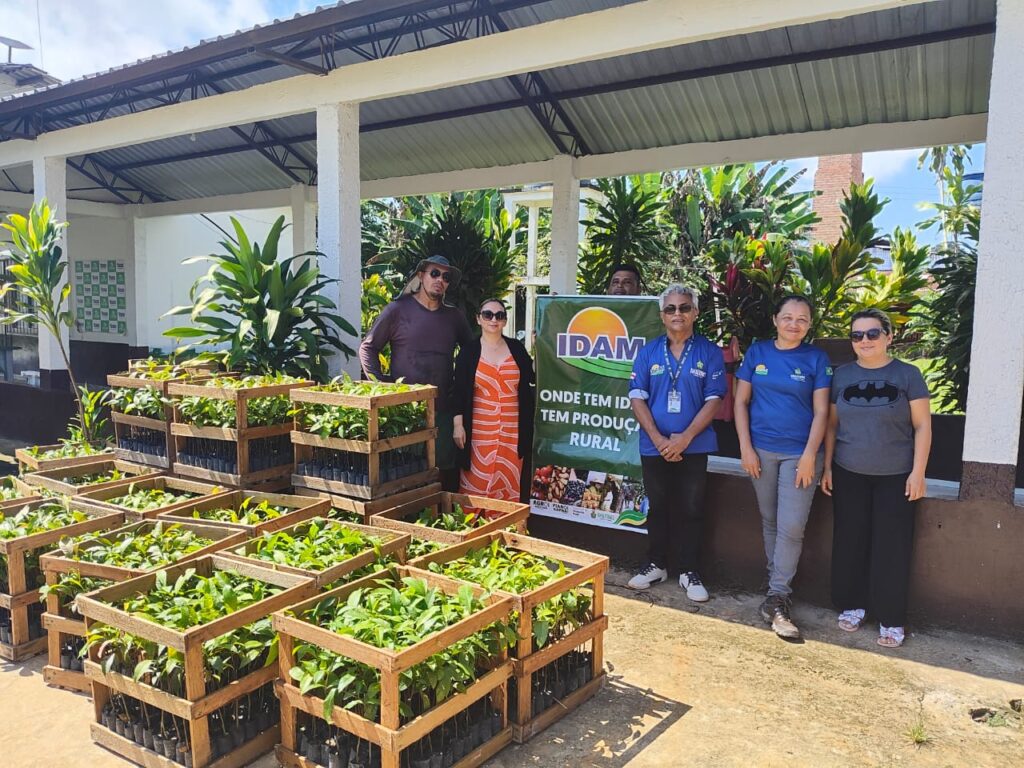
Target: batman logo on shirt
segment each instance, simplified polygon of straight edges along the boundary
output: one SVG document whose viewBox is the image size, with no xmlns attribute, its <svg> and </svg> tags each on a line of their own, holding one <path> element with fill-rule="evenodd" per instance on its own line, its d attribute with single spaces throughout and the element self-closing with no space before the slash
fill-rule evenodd
<svg viewBox="0 0 1024 768">
<path fill-rule="evenodd" d="M 879 407 L 897 402 L 901 396 L 899 388 L 892 383 L 884 380 L 861 381 L 845 388 L 842 393 L 843 400 L 853 406 L 866 407 Z"/>
</svg>

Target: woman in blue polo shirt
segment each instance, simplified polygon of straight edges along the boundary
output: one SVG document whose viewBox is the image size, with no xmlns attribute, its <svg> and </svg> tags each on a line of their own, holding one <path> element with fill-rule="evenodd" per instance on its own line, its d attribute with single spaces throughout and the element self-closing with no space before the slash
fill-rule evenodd
<svg viewBox="0 0 1024 768">
<path fill-rule="evenodd" d="M 820 451 L 827 426 L 832 369 L 824 352 L 804 342 L 812 324 L 811 303 L 803 296 L 787 295 L 777 304 L 773 318 L 778 338 L 752 344 L 739 367 L 734 412 L 743 469 L 751 476 L 761 516 L 769 579 L 768 596 L 759 608 L 762 616 L 780 637 L 795 639 L 801 635 L 790 615 L 791 582 L 796 572 L 815 488 L 822 471 L 823 457 Z"/>
<path fill-rule="evenodd" d="M 667 332 L 642 347 L 634 362 L 629 391 L 633 412 L 640 426 L 640 449 L 643 479 L 649 505 L 647 520 L 649 564 L 627 582 L 631 589 L 644 589 L 666 580 L 670 572 L 679 572 L 679 583 L 691 600 L 704 602 L 710 597 L 697 571 L 703 516 L 703 504 L 708 454 L 717 450 L 717 438 L 710 424 L 726 391 L 723 352 L 707 339 L 694 333 L 694 322 L 698 314 L 698 293 L 691 288 L 673 283 L 660 296 L 661 317 Z"/>
</svg>

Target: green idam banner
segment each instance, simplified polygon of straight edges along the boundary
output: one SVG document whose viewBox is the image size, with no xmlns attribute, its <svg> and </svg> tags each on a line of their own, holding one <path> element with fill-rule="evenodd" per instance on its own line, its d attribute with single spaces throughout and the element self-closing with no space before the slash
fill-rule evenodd
<svg viewBox="0 0 1024 768">
<path fill-rule="evenodd" d="M 663 332 L 657 300 L 651 297 L 554 296 L 538 298 L 535 351 L 537 371 L 537 404 L 533 458 L 535 469 L 531 487 L 532 512 L 597 525 L 643 532 L 646 515 L 646 498 L 643 490 L 638 446 L 639 429 L 629 404 L 628 387 L 633 360 L 643 345 Z"/>
</svg>

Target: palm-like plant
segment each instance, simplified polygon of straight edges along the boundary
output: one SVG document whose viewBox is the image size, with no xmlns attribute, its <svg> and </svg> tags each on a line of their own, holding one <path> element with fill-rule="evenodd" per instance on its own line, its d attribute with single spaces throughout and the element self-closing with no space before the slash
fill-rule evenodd
<svg viewBox="0 0 1024 768">
<path fill-rule="evenodd" d="M 461 280 L 447 292 L 445 302 L 461 308 L 471 324 L 481 303 L 485 298 L 505 296 L 509 291 L 513 282 L 512 231 L 519 226 L 518 220 L 511 218 L 505 210 L 496 206 L 491 195 L 476 193 L 472 194 L 454 194 L 447 197 L 433 196 L 405 201 L 410 218 L 404 222 L 407 239 L 398 250 L 381 256 L 379 260 L 388 262 L 402 281 L 410 275 L 420 261 L 432 255 L 442 255 L 463 274 Z M 401 285 L 395 285 L 394 294 L 401 290 Z"/>
<path fill-rule="evenodd" d="M 636 264 L 644 273 L 655 265 L 664 264 L 669 260 L 672 223 L 667 215 L 668 193 L 657 173 L 647 175 L 597 179 L 597 185 L 604 199 L 586 201 L 590 216 L 582 222 L 586 228 L 586 238 L 579 255 L 578 281 L 581 293 L 596 294 L 604 293 L 615 265 L 621 263 Z"/>
<path fill-rule="evenodd" d="M 337 280 L 322 277 L 314 263 L 305 257 L 322 255 L 314 252 L 300 254 L 278 261 L 278 243 L 285 225 L 283 215 L 272 226 L 263 244 L 252 243 L 240 223 L 232 217 L 236 237 L 220 241 L 226 253 L 192 258 L 184 262 L 208 261 L 212 263 L 208 272 L 193 285 L 190 294 L 191 304 L 174 307 L 165 315 L 188 315 L 193 324 L 169 329 L 163 335 L 180 340 L 191 340 L 182 349 L 188 349 L 198 344 L 224 346 L 222 350 L 204 352 L 201 356 L 220 360 L 226 368 L 266 374 L 280 372 L 322 380 L 328 378 L 327 358 L 336 351 L 350 357 L 355 351 L 340 339 L 338 329 L 352 336 L 358 335 L 355 328 L 341 316 L 332 312 L 337 306 L 321 292 Z"/>
<path fill-rule="evenodd" d="M 12 281 L 0 283 L 0 300 L 10 292 L 22 299 L 16 308 L 3 307 L 0 323 L 6 325 L 24 321 L 42 325 L 55 339 L 70 379 L 76 403 L 82 439 L 91 443 L 94 438 L 62 334 L 62 329 L 73 327 L 74 316 L 69 307 L 71 285 L 64 279 L 68 261 L 63 258 L 62 237 L 68 222 L 57 222 L 47 200 L 43 199 L 32 206 L 27 217 L 19 214 L 8 214 L 6 223 L 0 223 L 0 227 L 9 233 L 12 247 L 3 253 L 15 262 L 7 269 Z"/>
</svg>

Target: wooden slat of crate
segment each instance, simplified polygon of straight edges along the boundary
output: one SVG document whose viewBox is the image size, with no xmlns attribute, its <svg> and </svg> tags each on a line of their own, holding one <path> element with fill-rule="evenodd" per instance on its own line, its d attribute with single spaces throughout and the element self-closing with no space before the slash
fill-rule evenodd
<svg viewBox="0 0 1024 768">
<path fill-rule="evenodd" d="M 47 647 L 47 639 L 45 635 L 38 638 L 19 644 L 10 644 L 0 643 L 0 659 L 12 662 L 18 662 L 32 657 L 45 651 Z"/>
<path fill-rule="evenodd" d="M 406 648 L 399 650 L 381 649 L 347 636 L 342 636 L 296 617 L 325 600 L 333 597 L 343 602 L 355 590 L 379 585 L 380 581 L 398 582 L 402 576 L 415 576 L 427 584 L 453 594 L 468 583 L 431 573 L 398 566 L 368 576 L 324 593 L 318 594 L 288 608 L 286 613 L 275 613 L 273 617 L 274 628 L 295 638 L 316 644 L 331 651 L 367 664 L 385 672 L 396 674 L 418 664 L 441 649 L 478 631 L 508 615 L 514 606 L 510 597 L 487 592 L 477 585 L 469 585 L 485 607 L 472 615 Z"/>
<path fill-rule="evenodd" d="M 435 483 L 439 477 L 439 469 L 431 468 L 390 482 L 373 485 L 357 485 L 305 475 L 292 475 L 293 485 L 300 482 L 309 489 L 320 491 L 333 495 L 354 497 L 367 500 L 375 500 L 409 490 L 416 489 L 425 485 Z"/>
<path fill-rule="evenodd" d="M 285 494 L 278 494 L 247 490 L 236 490 L 159 515 L 159 519 L 176 522 L 191 520 L 243 533 L 249 538 L 289 527 L 306 520 L 327 515 L 330 508 L 328 500 Z M 291 508 L 292 511 L 254 525 L 194 517 L 194 513 L 224 508 L 238 509 L 247 497 L 259 502 L 266 501 L 271 505 Z"/>
<path fill-rule="evenodd" d="M 438 431 L 437 427 L 432 427 L 403 435 L 371 441 L 353 440 L 334 437 L 325 437 L 305 431 L 292 430 L 290 434 L 292 443 L 298 445 L 365 454 L 381 453 L 386 451 L 418 444 L 437 438 Z"/>
<path fill-rule="evenodd" d="M 181 768 L 181 764 L 167 758 L 111 731 L 98 722 L 93 722 L 90 731 L 93 741 L 137 764 L 146 768 Z M 241 768 L 248 765 L 261 755 L 271 750 L 280 739 L 278 726 L 274 725 L 253 739 L 214 761 L 207 764 L 207 768 Z M 202 766 L 193 758 L 193 764 L 198 768 Z"/>
<path fill-rule="evenodd" d="M 417 385 L 414 389 L 403 392 L 396 392 L 370 396 L 351 395 L 312 389 L 296 390 L 290 397 L 292 402 L 357 408 L 370 411 L 381 408 L 420 401 L 430 401 L 436 399 L 438 392 L 437 387 L 430 385 Z"/>
<path fill-rule="evenodd" d="M 28 485 L 41 488 L 67 496 L 73 496 L 88 490 L 96 490 L 127 485 L 142 479 L 160 476 L 164 473 L 149 467 L 123 461 L 116 458 L 100 457 L 90 463 L 26 474 L 23 479 Z M 121 479 L 90 485 L 76 485 L 71 480 L 87 475 L 108 472 L 115 469 L 129 476 Z"/>
<path fill-rule="evenodd" d="M 86 631 L 84 622 L 51 613 L 51 602 L 58 604 L 57 596 L 51 595 L 47 597 L 47 612 L 42 615 L 43 626 L 47 631 L 47 648 L 48 662 L 43 668 L 44 684 L 91 694 L 91 684 L 82 672 L 63 668 L 60 664 L 61 644 L 63 636 L 85 637 Z M 51 583 L 51 574 L 47 574 L 47 583 Z"/>
<path fill-rule="evenodd" d="M 313 496 L 327 499 L 332 507 L 343 511 L 352 512 L 363 517 L 364 522 L 369 522 L 369 518 L 373 515 L 441 491 L 441 485 L 436 482 L 391 495 L 372 500 L 364 500 L 330 493 L 326 491 L 304 486 L 305 476 L 293 475 L 292 481 L 296 494 L 303 496 Z"/>
<path fill-rule="evenodd" d="M 111 417 L 114 424 L 115 438 L 114 454 L 117 458 L 134 463 L 166 469 L 170 469 L 174 459 L 174 442 L 170 430 L 170 420 L 166 421 L 116 412 L 112 412 Z M 120 447 L 121 440 L 129 435 L 132 427 L 142 428 L 164 434 L 165 456 L 161 457 L 156 455 L 140 451 L 132 451 Z"/>
<path fill-rule="evenodd" d="M 571 713 L 599 692 L 606 682 L 606 674 L 602 672 L 587 683 L 559 701 L 535 717 L 522 724 L 512 724 L 513 741 L 519 744 L 524 744 L 554 723 Z"/>
<path fill-rule="evenodd" d="M 15 454 L 16 460 L 21 468 L 26 468 L 33 472 L 64 467 L 68 467 L 90 462 L 99 457 L 112 455 L 112 448 L 108 447 L 96 453 L 84 456 L 54 459 L 40 459 L 34 456 L 25 448 L 16 449 Z M 47 451 L 62 448 L 61 444 L 52 444 L 54 445 L 38 446 L 41 452 L 45 453 Z"/>
<path fill-rule="evenodd" d="M 197 498 L 183 500 L 172 504 L 143 512 L 139 512 L 114 505 L 109 500 L 126 494 L 128 486 L 83 492 L 71 499 L 71 508 L 83 510 L 111 510 L 123 512 L 128 520 L 153 519 L 161 513 L 172 510 L 207 497 L 228 492 L 229 489 L 175 477 L 159 476 L 141 480 L 129 485 L 134 485 L 136 490 L 150 490 L 154 489 L 187 491 L 200 494 Z"/>
<path fill-rule="evenodd" d="M 283 490 L 289 487 L 292 468 L 291 463 L 254 472 L 250 472 L 243 474 L 235 474 L 219 472 L 175 461 L 174 468 L 175 474 L 215 483 L 236 489 L 255 490 L 270 492 Z"/>
<path fill-rule="evenodd" d="M 378 556 L 378 552 L 372 547 L 361 552 L 347 560 L 322 570 L 305 569 L 284 564 L 265 561 L 251 556 L 258 545 L 259 541 L 249 541 L 240 546 L 234 547 L 224 553 L 225 557 L 255 564 L 265 567 L 313 579 L 319 590 L 343 577 L 375 562 Z M 368 536 L 383 540 L 379 548 L 379 554 L 383 556 L 394 554 L 402 559 L 409 542 L 409 537 L 400 533 L 353 523 L 328 520 L 318 521 L 322 524 L 341 527 L 360 532 Z M 293 536 L 303 534 L 312 521 L 308 520 L 278 530 Z"/>
<path fill-rule="evenodd" d="M 205 426 L 197 426 L 185 423 L 171 423 L 171 433 L 177 437 L 189 437 L 230 441 L 239 441 L 245 439 L 252 440 L 289 434 L 292 430 L 288 421 L 277 424 L 249 427 L 241 429 L 227 427 Z"/>
<path fill-rule="evenodd" d="M 370 525 L 404 531 L 418 537 L 444 542 L 460 542 L 498 532 L 513 525 L 523 532 L 530 512 L 529 505 L 492 499 L 481 496 L 458 494 L 441 491 L 391 508 L 371 516 Z M 446 531 L 409 522 L 406 518 L 416 516 L 426 507 L 437 507 L 437 514 L 450 513 L 454 503 L 467 507 L 500 513 L 498 517 L 478 527 L 463 531 Z"/>
<path fill-rule="evenodd" d="M 15 476 L 0 477 L 0 480 L 9 480 L 21 496 L 17 498 L 8 500 L 0 500 L 0 513 L 9 510 L 19 510 L 27 504 L 31 502 L 40 500 L 43 497 L 38 493 L 38 489 L 34 488 Z"/>
</svg>

